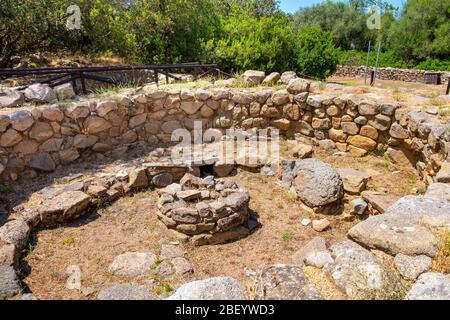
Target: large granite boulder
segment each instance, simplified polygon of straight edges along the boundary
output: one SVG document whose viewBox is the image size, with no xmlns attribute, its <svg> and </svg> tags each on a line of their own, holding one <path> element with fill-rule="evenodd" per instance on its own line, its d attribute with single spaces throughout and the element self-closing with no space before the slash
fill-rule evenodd
<svg viewBox="0 0 450 320">
<path fill-rule="evenodd" d="M 310 207 L 321 207 L 335 202 L 343 197 L 344 191 L 342 180 L 337 172 L 330 166 L 315 158 L 296 161 L 282 161 L 282 181 L 284 186 L 289 188 L 294 186 L 301 200 Z"/>
<path fill-rule="evenodd" d="M 48 103 L 53 102 L 57 100 L 57 97 L 54 91 L 49 85 L 45 84 L 38 84 L 40 83 L 31 85 L 25 89 L 25 96 L 28 101 L 32 101 L 42 103 Z"/>
<path fill-rule="evenodd" d="M 365 221 L 360 223 L 351 229 L 348 233 L 349 237 L 369 248 L 382 250 L 392 255 L 396 255 L 400 253 L 411 256 L 420 255 L 426 255 L 430 257 L 434 257 L 436 253 L 436 240 L 432 230 L 433 228 L 447 227 L 450 223 L 450 202 L 444 200 L 440 200 L 411 196 L 407 196 L 402 198 L 389 208 L 384 214 L 371 217 Z"/>
<path fill-rule="evenodd" d="M 399 298 L 398 294 L 403 291 L 403 287 L 398 276 L 394 273 L 384 267 L 376 257 L 369 251 L 352 241 L 348 240 L 333 245 L 330 249 L 335 262 L 332 264 L 327 264 L 325 268 L 329 271 L 337 286 L 352 299 L 390 299 Z"/>
<path fill-rule="evenodd" d="M 319 292 L 304 274 L 301 268 L 297 266 L 279 265 L 275 265 L 264 269 L 256 275 L 255 295 L 258 300 L 323 300 L 323 298 Z"/>
<path fill-rule="evenodd" d="M 247 299 L 245 290 L 235 279 L 228 277 L 215 277 L 217 278 L 212 278 L 190 282 L 183 285 L 171 296 L 167 300 L 243 300 Z"/>
<path fill-rule="evenodd" d="M 405 299 L 408 300 L 450 300 L 450 276 L 439 273 L 431 273 L 426 273 L 420 276 L 418 280 L 411 289 L 408 293 Z"/>
</svg>

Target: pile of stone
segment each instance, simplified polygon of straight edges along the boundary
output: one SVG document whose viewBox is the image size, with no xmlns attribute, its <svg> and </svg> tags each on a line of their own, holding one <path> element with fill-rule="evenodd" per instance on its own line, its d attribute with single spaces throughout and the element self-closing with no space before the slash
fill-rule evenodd
<svg viewBox="0 0 450 320">
<path fill-rule="evenodd" d="M 408 69 L 392 68 L 377 68 L 377 78 L 384 80 L 395 80 L 409 82 L 416 82 L 423 83 L 425 79 L 424 74 L 430 71 Z M 340 77 L 364 77 L 366 70 L 366 66 L 351 66 L 339 65 L 334 75 Z M 450 72 L 442 72 L 442 78 L 441 76 L 442 83 L 446 83 L 450 77 Z"/>
<path fill-rule="evenodd" d="M 179 184 L 172 184 L 163 189 L 159 190 L 160 195 L 158 207 L 159 211 L 158 217 L 167 227 L 190 237 L 191 242 L 196 246 L 217 244 L 247 236 L 249 232 L 248 226 L 249 214 L 249 195 L 247 191 L 241 188 L 234 182 L 230 180 L 216 180 L 212 175 L 202 179 L 187 173 L 181 180 Z"/>
<path fill-rule="evenodd" d="M 63 101 L 75 97 L 74 89 L 70 83 L 51 88 L 48 84 L 41 84 L 37 83 L 27 87 L 23 92 L 12 88 L 6 88 L 1 90 L 0 95 L 0 108 L 12 108 L 22 106 L 27 102 L 31 102 L 40 104 L 51 103 L 57 103 L 58 100 Z"/>
</svg>

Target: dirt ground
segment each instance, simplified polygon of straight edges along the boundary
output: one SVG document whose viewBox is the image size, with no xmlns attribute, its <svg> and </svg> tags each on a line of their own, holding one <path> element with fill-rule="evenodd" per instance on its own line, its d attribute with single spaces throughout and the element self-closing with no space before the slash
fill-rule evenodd
<svg viewBox="0 0 450 320">
<path fill-rule="evenodd" d="M 345 238 L 347 231 L 360 220 L 347 221 L 340 216 L 326 216 L 331 222 L 331 229 L 322 233 L 317 233 L 309 226 L 305 227 L 300 223 L 303 218 L 322 218 L 303 209 L 300 202 L 290 196 L 288 190 L 282 188 L 276 177 L 268 177 L 238 169 L 237 175 L 226 179 L 232 179 L 250 191 L 251 200 L 250 208 L 257 216 L 261 226 L 247 238 L 223 245 L 194 247 L 187 243 L 182 243 L 186 258 L 193 264 L 194 273 L 185 277 L 165 278 L 157 275 L 156 271 L 149 276 L 138 279 L 129 279 L 112 276 L 108 273 L 108 267 L 117 255 L 127 252 L 139 252 L 151 250 L 158 254 L 163 242 L 177 241 L 176 237 L 157 220 L 156 215 L 157 191 L 142 192 L 119 200 L 112 205 L 59 228 L 39 231 L 33 244 L 29 246 L 27 255 L 23 260 L 24 282 L 38 299 L 95 299 L 97 292 L 111 284 L 133 282 L 151 284 L 155 292 L 162 297 L 169 294 L 179 286 L 188 281 L 216 276 L 232 276 L 251 289 L 252 283 L 246 275 L 246 269 L 254 270 L 278 263 L 291 264 L 291 256 L 309 240 L 315 236 L 324 236 L 330 245 Z M 414 189 L 419 190 L 422 184 L 414 169 L 408 166 L 400 167 L 386 163 L 382 156 L 370 155 L 364 158 L 355 158 L 332 155 L 317 150 L 314 155 L 336 168 L 349 167 L 370 172 L 373 176 L 368 189 L 376 190 L 385 189 L 400 196 L 408 194 Z M 79 266 L 81 270 L 82 290 L 70 290 L 65 287 L 68 276 L 67 268 L 73 265 Z M 281 155 L 289 153 L 289 145 L 283 144 L 281 148 Z M 344 202 L 348 211 L 348 203 L 352 198 L 347 196 Z M 326 285 L 326 279 L 321 281 Z"/>
</svg>

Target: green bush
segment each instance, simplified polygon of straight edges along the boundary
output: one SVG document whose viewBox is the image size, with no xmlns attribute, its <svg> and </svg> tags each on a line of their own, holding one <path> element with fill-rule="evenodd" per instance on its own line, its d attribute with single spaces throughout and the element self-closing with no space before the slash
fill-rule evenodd
<svg viewBox="0 0 450 320">
<path fill-rule="evenodd" d="M 339 51 L 339 64 L 343 65 L 356 66 L 362 66 L 366 64 L 367 52 L 359 51 Z M 379 60 L 378 65 L 380 67 L 405 68 L 409 67 L 405 62 L 400 59 L 396 57 L 395 52 L 391 51 L 387 51 L 385 52 L 380 52 Z M 369 61 L 369 66 L 375 66 L 376 62 L 377 52 L 372 50 L 370 54 Z"/>
<path fill-rule="evenodd" d="M 335 47 L 330 33 L 324 31 L 319 27 L 305 27 L 297 34 L 296 49 L 296 66 L 298 70 L 303 76 L 321 79 L 324 79 L 335 72 L 338 62 L 339 52 Z"/>
<path fill-rule="evenodd" d="M 236 72 L 243 71 L 247 69 L 254 69 L 268 71 L 283 71 L 291 69 L 294 65 L 292 60 L 294 45 L 294 35 L 286 17 L 279 15 L 269 16 L 258 18 L 246 15 L 242 15 L 221 19 L 219 34 L 213 39 L 207 42 L 205 50 L 211 52 L 210 60 L 219 64 L 222 69 L 231 72 Z"/>
<path fill-rule="evenodd" d="M 429 58 L 426 59 L 426 60 L 418 64 L 415 68 L 417 69 L 424 70 L 445 71 L 450 71 L 450 60 L 441 60 Z"/>
</svg>

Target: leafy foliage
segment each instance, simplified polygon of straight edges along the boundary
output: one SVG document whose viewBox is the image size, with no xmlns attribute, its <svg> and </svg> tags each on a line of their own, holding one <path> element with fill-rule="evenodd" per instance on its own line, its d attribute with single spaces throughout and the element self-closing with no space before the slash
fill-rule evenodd
<svg viewBox="0 0 450 320">
<path fill-rule="evenodd" d="M 318 27 L 305 27 L 298 34 L 298 40 L 296 44 L 297 58 L 297 65 L 300 73 L 306 76 L 315 78 L 324 79 L 335 72 L 338 59 L 338 52 L 334 46 L 331 35 L 330 33 L 324 31 Z"/>
</svg>

